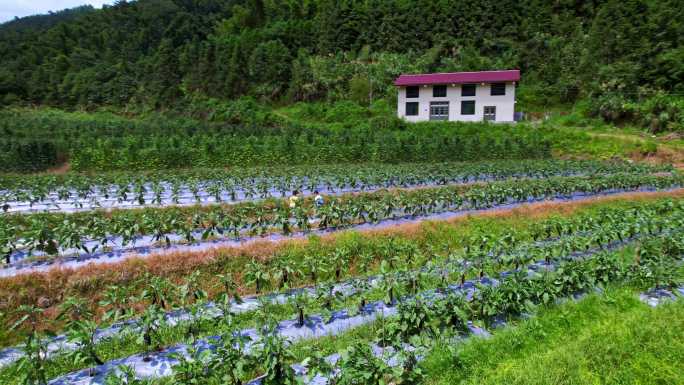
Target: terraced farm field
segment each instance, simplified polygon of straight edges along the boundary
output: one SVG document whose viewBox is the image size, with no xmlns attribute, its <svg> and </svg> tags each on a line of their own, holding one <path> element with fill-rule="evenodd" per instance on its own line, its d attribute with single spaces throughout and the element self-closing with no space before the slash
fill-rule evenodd
<svg viewBox="0 0 684 385">
<path fill-rule="evenodd" d="M 614 162 L 538 160 L 507 162 L 301 167 L 264 169 L 185 171 L 169 174 L 44 175 L 0 178 L 4 211 L 0 225 L 0 242 L 6 266 L 0 272 L 0 310 L 5 327 L 0 334 L 0 383 L 103 384 L 349 384 L 474 382 L 480 374 L 491 383 L 515 383 L 535 365 L 527 360 L 519 370 L 496 371 L 496 366 L 522 359 L 501 354 L 501 340 L 512 334 L 522 334 L 520 348 L 540 357 L 564 341 L 557 314 L 576 310 L 567 332 L 579 334 L 597 322 L 596 308 L 618 318 L 621 311 L 647 319 L 668 316 L 681 327 L 684 303 L 676 297 L 683 295 L 684 209 L 683 177 L 671 167 Z M 642 346 L 643 354 L 657 354 L 665 383 L 682 382 L 681 355 L 663 353 L 655 347 Z M 600 374 L 599 367 L 585 366 L 581 375 L 568 368 L 556 374 L 580 383 Z M 481 367 L 471 358 L 488 349 L 507 362 L 481 358 Z M 649 384 L 646 374 L 617 372 L 615 376 Z M 625 321 L 622 325 L 637 333 L 649 325 Z M 303 192 L 296 202 L 288 200 L 294 189 Z M 316 189 L 324 197 L 323 205 L 313 201 Z M 555 383 L 553 377 L 539 376 L 539 383 Z M 536 335 L 531 325 L 539 324 L 543 335 Z M 593 329 L 597 339 L 606 338 L 602 330 Z M 677 341 L 674 333 L 663 341 Z"/>
</svg>

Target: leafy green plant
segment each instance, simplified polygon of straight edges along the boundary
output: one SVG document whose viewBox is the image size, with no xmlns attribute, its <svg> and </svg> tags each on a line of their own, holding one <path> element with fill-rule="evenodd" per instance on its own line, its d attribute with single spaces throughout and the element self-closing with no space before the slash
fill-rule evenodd
<svg viewBox="0 0 684 385">
<path fill-rule="evenodd" d="M 97 323 L 93 321 L 94 315 L 85 302 L 85 301 L 70 296 L 60 307 L 60 313 L 56 319 L 66 320 L 67 334 L 67 339 L 71 342 L 75 342 L 78 348 L 71 351 L 69 355 L 71 360 L 77 365 L 103 365 L 104 361 L 100 357 L 97 352 L 96 347 L 95 337 L 97 330 Z M 92 367 L 90 376 L 95 374 Z"/>
<path fill-rule="evenodd" d="M 130 366 L 121 365 L 115 370 L 111 371 L 106 375 L 105 379 L 105 385 L 143 385 L 144 381 L 137 378 L 134 369 Z"/>
<path fill-rule="evenodd" d="M 141 316 L 139 323 L 143 333 L 138 334 L 136 340 L 137 343 L 143 345 L 145 354 L 143 360 L 147 362 L 151 359 L 150 354 L 161 347 L 161 333 L 166 324 L 166 314 L 161 306 L 154 303 L 147 307 Z"/>
<path fill-rule="evenodd" d="M 298 385 L 299 381 L 288 361 L 294 359 L 294 354 L 287 348 L 287 341 L 282 338 L 275 330 L 264 330 L 261 334 L 261 338 L 262 344 L 259 350 L 258 357 L 260 357 L 261 366 L 265 372 L 261 382 L 265 385 Z"/>
<path fill-rule="evenodd" d="M 107 309 L 104 314 L 102 320 L 105 322 L 110 322 L 115 323 L 131 317 L 133 313 L 133 309 L 129 306 L 132 301 L 128 288 L 116 285 L 108 286 L 104 292 L 103 296 L 98 305 Z"/>
<path fill-rule="evenodd" d="M 236 303 L 241 304 L 243 301 L 239 294 L 238 289 L 238 285 L 234 280 L 232 274 L 227 273 L 225 274 L 220 274 L 216 276 L 219 281 L 219 285 L 223 288 L 223 292 L 228 298 L 232 298 Z"/>
<path fill-rule="evenodd" d="M 215 346 L 214 353 L 207 364 L 210 375 L 210 380 L 215 380 L 218 384 L 233 385 L 239 385 L 243 384 L 243 379 L 255 369 L 256 363 L 251 355 L 246 354 L 244 347 L 247 338 L 239 334 L 231 333 L 221 334 L 219 342 Z"/>
<path fill-rule="evenodd" d="M 43 317 L 44 310 L 34 306 L 22 305 L 15 311 L 19 316 L 18 320 L 10 327 L 10 330 L 15 330 L 24 325 L 28 325 L 29 332 L 22 348 L 24 355 L 20 358 L 16 364 L 15 375 L 18 380 L 27 385 L 47 385 L 47 378 L 46 360 L 48 345 L 46 337 L 50 337 L 51 333 L 46 334 L 39 332 L 38 327 L 41 317 Z"/>
<path fill-rule="evenodd" d="M 175 286 L 170 283 L 166 278 L 158 276 L 152 276 L 146 275 L 142 280 L 146 285 L 141 295 L 141 298 L 149 300 L 152 305 L 161 307 L 161 309 L 168 309 L 170 303 L 173 299 L 175 290 Z"/>
<path fill-rule="evenodd" d="M 207 367 L 213 353 L 210 349 L 202 349 L 192 345 L 187 348 L 187 354 L 179 353 L 170 356 L 178 361 L 173 367 L 173 377 L 172 384 L 184 384 L 197 385 L 206 383 L 208 372 Z"/>
<path fill-rule="evenodd" d="M 386 305 L 391 305 L 395 304 L 395 302 L 401 289 L 401 285 L 396 274 L 389 269 L 389 265 L 385 260 L 381 264 L 380 270 L 381 274 L 380 287 L 384 295 L 383 299 Z"/>
<path fill-rule="evenodd" d="M 263 289 L 267 287 L 270 282 L 270 275 L 267 271 L 265 266 L 255 260 L 251 260 L 247 265 L 245 269 L 245 279 L 247 284 L 255 286 L 256 294 L 260 293 Z"/>
<path fill-rule="evenodd" d="M 369 345 L 365 342 L 359 341 L 341 352 L 341 356 L 339 366 L 339 374 L 331 381 L 338 385 L 358 385 L 362 383 L 370 385 L 384 385 L 389 383 L 393 377 L 394 372 L 390 366 L 386 364 L 384 360 L 375 356 Z"/>
</svg>

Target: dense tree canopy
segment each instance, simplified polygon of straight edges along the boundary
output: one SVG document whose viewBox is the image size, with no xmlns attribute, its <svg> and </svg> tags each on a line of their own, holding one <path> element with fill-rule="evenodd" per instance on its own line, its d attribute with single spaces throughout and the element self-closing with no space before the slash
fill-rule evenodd
<svg viewBox="0 0 684 385">
<path fill-rule="evenodd" d="M 566 0 L 546 1 L 524 0 L 416 0 L 141 0 L 132 2 L 120 1 L 99 11 L 88 6 L 49 15 L 19 19 L 0 25 L 0 103 L 25 102 L 65 106 L 138 105 L 160 108 L 197 96 L 228 99 L 246 95 L 272 100 L 302 100 L 351 98 L 360 100 L 391 95 L 393 77 L 402 72 L 521 68 L 525 85 L 533 88 L 535 97 L 571 101 L 581 97 L 619 94 L 628 101 L 658 93 L 684 94 L 684 9 L 680 0 Z"/>
</svg>

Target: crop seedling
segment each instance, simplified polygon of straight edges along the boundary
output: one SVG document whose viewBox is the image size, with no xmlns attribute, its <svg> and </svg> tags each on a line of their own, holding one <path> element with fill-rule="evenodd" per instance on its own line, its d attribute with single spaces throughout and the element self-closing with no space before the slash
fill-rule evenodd
<svg viewBox="0 0 684 385">
<path fill-rule="evenodd" d="M 146 287 L 141 294 L 141 298 L 149 300 L 152 305 L 158 306 L 162 309 L 168 309 L 169 302 L 173 297 L 174 286 L 164 277 L 156 276 L 151 277 L 147 275 L 143 277 L 143 282 L 147 282 Z"/>
<path fill-rule="evenodd" d="M 220 274 L 216 276 L 219 281 L 219 285 L 223 288 L 223 292 L 228 298 L 232 298 L 237 304 L 243 303 L 243 301 L 239 294 L 238 290 L 238 286 L 233 277 L 229 272 L 225 274 Z"/>
<path fill-rule="evenodd" d="M 329 379 L 328 383 L 332 385 L 335 375 L 335 366 L 325 357 L 321 351 L 312 349 L 301 364 L 307 368 L 306 380 L 310 382 L 318 375 Z"/>
<path fill-rule="evenodd" d="M 130 305 L 131 299 L 129 295 L 129 290 L 125 287 L 114 285 L 105 288 L 102 300 L 99 301 L 99 306 L 107 309 L 102 318 L 104 322 L 116 323 L 122 320 L 130 318 L 133 314 L 133 310 Z"/>
<path fill-rule="evenodd" d="M 413 298 L 398 303 L 397 316 L 389 319 L 383 326 L 382 330 L 379 330 L 377 338 L 378 343 L 383 346 L 388 346 L 401 347 L 402 342 L 407 341 L 410 336 L 415 335 L 428 328 L 430 318 L 433 312 L 423 301 L 418 298 Z"/>
<path fill-rule="evenodd" d="M 170 357 L 179 361 L 171 368 L 173 369 L 172 384 L 176 385 L 187 384 L 201 384 L 206 382 L 208 376 L 207 363 L 213 354 L 212 350 L 199 348 L 193 345 L 187 346 L 187 354 L 177 353 L 170 354 Z"/>
<path fill-rule="evenodd" d="M 328 259 L 330 264 L 334 269 L 334 277 L 337 282 L 339 282 L 341 278 L 341 274 L 343 266 L 347 265 L 349 261 L 349 254 L 347 249 L 343 247 L 335 249 Z"/>
<path fill-rule="evenodd" d="M 366 311 L 368 293 L 371 288 L 368 278 L 364 277 L 360 277 L 352 280 L 352 285 L 354 296 L 358 299 L 358 303 L 356 311 L 359 313 Z"/>
<path fill-rule="evenodd" d="M 141 380 L 136 377 L 135 370 L 131 366 L 123 365 L 116 368 L 116 370 L 109 372 L 105 378 L 105 385 L 144 385 L 144 380 Z"/>
<path fill-rule="evenodd" d="M 319 304 L 321 304 L 323 317 L 326 322 L 331 322 L 333 314 L 333 309 L 336 308 L 342 297 L 342 293 L 336 290 L 334 284 L 330 282 L 317 286 L 316 293 L 316 299 Z"/>
<path fill-rule="evenodd" d="M 295 260 L 290 255 L 286 254 L 279 257 L 275 262 L 271 275 L 275 280 L 279 281 L 279 286 L 280 290 L 289 288 L 292 280 L 302 275 L 302 272 Z"/>
<path fill-rule="evenodd" d="M 307 309 L 311 307 L 314 303 L 312 299 L 307 292 L 303 291 L 298 291 L 295 295 L 290 297 L 289 301 L 292 302 L 297 313 L 297 325 L 302 328 L 305 324 L 307 316 L 306 315 Z"/>
<path fill-rule="evenodd" d="M 298 385 L 298 380 L 293 369 L 288 362 L 295 358 L 293 354 L 286 345 L 288 342 L 281 337 L 274 329 L 262 330 L 261 337 L 262 345 L 258 355 L 263 368 L 265 372 L 262 381 L 263 385 Z"/>
<path fill-rule="evenodd" d="M 339 365 L 340 370 L 337 375 L 332 379 L 332 383 L 336 385 L 355 385 L 359 383 L 357 379 L 363 379 L 364 385 L 384 385 L 390 383 L 394 373 L 391 367 L 381 358 L 375 356 L 369 345 L 365 342 L 358 341 L 342 352 Z"/>
<path fill-rule="evenodd" d="M 161 344 L 160 337 L 161 339 L 160 333 L 166 325 L 166 315 L 164 310 L 158 305 L 153 303 L 145 309 L 140 319 L 140 324 L 142 329 L 142 333 L 138 335 L 136 343 L 143 345 L 145 354 L 142 361 L 148 362 L 151 360 L 150 353 L 160 348 Z"/>
<path fill-rule="evenodd" d="M 318 255 L 311 253 L 307 253 L 303 259 L 303 264 L 304 268 L 308 273 L 310 281 L 315 285 L 318 281 L 318 279 L 321 275 L 326 273 L 327 271 L 324 264 Z"/>
<path fill-rule="evenodd" d="M 245 271 L 245 278 L 248 285 L 254 285 L 257 294 L 261 293 L 262 290 L 265 289 L 268 284 L 270 279 L 270 275 L 266 270 L 265 266 L 261 264 L 255 260 L 251 260 L 247 265 Z"/>
<path fill-rule="evenodd" d="M 94 339 L 97 331 L 97 324 L 93 321 L 94 315 L 85 302 L 81 299 L 70 297 L 61 304 L 60 309 L 60 313 L 57 317 L 58 320 L 66 320 L 67 334 L 67 339 L 72 342 L 75 342 L 78 348 L 70 352 L 70 357 L 76 365 L 103 365 L 104 363 L 97 353 Z M 89 374 L 92 376 L 96 374 L 92 367 Z"/>
<path fill-rule="evenodd" d="M 206 365 L 209 370 L 210 379 L 215 379 L 216 383 L 227 385 L 243 385 L 242 379 L 256 367 L 255 361 L 251 355 L 246 354 L 244 348 L 247 338 L 237 333 L 229 332 L 221 335 L 218 343 L 214 345 L 214 354 L 211 355 Z"/>
<path fill-rule="evenodd" d="M 394 305 L 397 297 L 400 291 L 400 284 L 395 273 L 390 270 L 388 262 L 384 261 L 381 263 L 380 270 L 381 276 L 380 287 L 384 294 L 384 300 L 385 304 L 389 306 Z"/>
<path fill-rule="evenodd" d="M 29 330 L 22 349 L 24 354 L 16 364 L 15 377 L 23 383 L 29 385 L 47 385 L 47 378 L 45 358 L 47 355 L 47 337 L 52 337 L 51 333 L 44 334 L 39 332 L 37 327 L 39 324 L 44 312 L 42 308 L 26 305 L 22 305 L 17 308 L 16 312 L 20 317 L 10 328 L 10 330 L 16 330 L 23 326 L 27 325 Z"/>
</svg>

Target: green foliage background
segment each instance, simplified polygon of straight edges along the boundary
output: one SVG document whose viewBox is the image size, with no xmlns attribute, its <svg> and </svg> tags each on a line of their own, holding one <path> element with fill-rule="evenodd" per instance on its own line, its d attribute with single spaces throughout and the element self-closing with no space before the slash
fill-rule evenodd
<svg viewBox="0 0 684 385">
<path fill-rule="evenodd" d="M 196 167 L 228 167 L 256 165 L 313 164 L 370 162 L 455 161 L 494 159 L 529 159 L 550 157 L 551 145 L 541 131 L 505 125 L 440 123 L 408 124 L 394 117 L 382 115 L 367 119 L 356 111 L 353 103 L 342 103 L 326 110 L 324 116 L 327 122 L 295 122 L 267 113 L 256 117 L 238 123 L 216 122 L 152 115 L 145 119 L 129 119 L 108 113 L 70 113 L 57 110 L 41 110 L 12 109 L 0 110 L 0 132 L 15 139 L 4 145 L 11 149 L 16 148 L 15 152 L 7 151 L 0 155 L 0 171 L 30 171 L 68 157 L 74 170 L 157 170 Z M 31 163 L 32 155 L 23 153 L 32 148 L 27 145 L 49 150 L 45 163 Z M 17 147 L 14 143 L 23 141 L 29 144 Z"/>
<path fill-rule="evenodd" d="M 546 140 L 537 130 L 526 134 L 507 128 L 479 126 L 480 134 L 462 125 L 407 126 L 393 118 L 396 93 L 392 81 L 401 73 L 519 68 L 522 72 L 517 110 L 532 111 L 582 102 L 582 114 L 618 124 L 628 122 L 655 132 L 684 130 L 684 8 L 678 0 L 577 1 L 449 0 L 442 1 L 368 0 L 143 0 L 119 1 L 100 10 L 85 6 L 51 14 L 18 19 L 0 25 L 0 106 L 50 106 L 73 111 L 100 111 L 95 114 L 5 108 L 0 114 L 0 171 L 37 171 L 68 160 L 76 170 L 163 168 L 319 162 L 469 160 L 548 156 Z"/>
<path fill-rule="evenodd" d="M 678 0 L 541 1 L 485 0 L 467 1 L 335 0 L 143 0 L 118 2 L 101 10 L 83 7 L 47 16 L 29 17 L 0 25 L 0 94 L 5 103 L 20 101 L 68 106 L 85 106 L 142 104 L 154 108 L 165 108 L 195 94 L 225 99 L 248 95 L 263 99 L 284 101 L 356 99 L 360 102 L 393 95 L 392 78 L 403 72 L 450 71 L 519 68 L 535 102 L 548 100 L 573 101 L 580 97 L 618 94 L 629 100 L 653 96 L 657 91 L 684 94 L 684 8 Z"/>
</svg>

